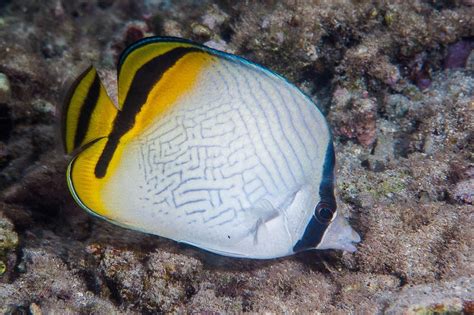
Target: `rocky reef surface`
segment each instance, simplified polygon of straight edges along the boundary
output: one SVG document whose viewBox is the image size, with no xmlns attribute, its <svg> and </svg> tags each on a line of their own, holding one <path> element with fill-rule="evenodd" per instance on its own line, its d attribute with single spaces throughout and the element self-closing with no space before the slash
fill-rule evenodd
<svg viewBox="0 0 474 315">
<path fill-rule="evenodd" d="M 474 12 L 473 0 L 355 1 L 230 1 L 96 0 L 64 1 L 0 0 L 0 312 L 13 314 L 70 313 L 241 312 L 440 314 L 474 313 Z M 147 35 L 180 36 L 247 57 L 286 76 L 317 101 L 333 128 L 337 155 L 337 190 L 339 206 L 363 238 L 355 254 L 320 250 L 277 260 L 255 261 L 221 257 L 163 239 L 123 229 L 87 215 L 71 199 L 64 180 L 68 158 L 62 153 L 57 128 L 57 111 L 66 84 L 92 62 L 112 78 L 116 60 L 123 47 Z"/>
</svg>

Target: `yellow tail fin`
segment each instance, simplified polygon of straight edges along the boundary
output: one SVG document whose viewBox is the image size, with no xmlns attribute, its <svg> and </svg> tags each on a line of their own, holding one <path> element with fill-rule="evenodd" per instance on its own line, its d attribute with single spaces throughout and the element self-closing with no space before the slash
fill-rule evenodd
<svg viewBox="0 0 474 315">
<path fill-rule="evenodd" d="M 66 98 L 64 104 L 62 116 L 62 131 L 63 143 L 65 150 L 68 154 L 98 138 L 107 136 L 112 129 L 114 120 L 117 114 L 118 110 L 113 104 L 100 80 L 95 68 L 91 66 L 80 75 L 72 85 Z"/>
</svg>

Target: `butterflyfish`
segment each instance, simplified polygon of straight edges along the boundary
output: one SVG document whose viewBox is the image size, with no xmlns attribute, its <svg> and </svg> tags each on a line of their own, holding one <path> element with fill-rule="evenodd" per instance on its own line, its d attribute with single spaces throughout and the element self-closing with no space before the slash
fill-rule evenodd
<svg viewBox="0 0 474 315">
<path fill-rule="evenodd" d="M 68 188 L 78 205 L 92 214 L 123 227 L 168 238 L 226 256 L 262 259 L 281 257 L 307 250 L 332 248 L 353 252 L 360 237 L 337 210 L 334 192 L 334 174 L 335 156 L 330 129 L 322 113 L 309 97 L 281 76 L 264 67 L 238 56 L 213 49 L 184 39 L 168 37 L 144 38 L 125 49 L 119 59 L 117 73 L 118 106 L 111 100 L 94 67 L 87 68 L 73 84 L 63 106 L 62 129 L 65 151 L 72 156 L 67 171 Z"/>
</svg>

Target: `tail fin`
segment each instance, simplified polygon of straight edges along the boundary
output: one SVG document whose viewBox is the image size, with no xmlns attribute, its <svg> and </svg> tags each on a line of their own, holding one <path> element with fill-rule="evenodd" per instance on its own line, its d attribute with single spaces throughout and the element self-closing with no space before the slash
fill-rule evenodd
<svg viewBox="0 0 474 315">
<path fill-rule="evenodd" d="M 90 66 L 77 78 L 70 88 L 64 103 L 62 115 L 62 134 L 64 149 L 68 154 L 101 137 L 107 136 L 112 129 L 113 123 L 118 111 L 107 94 L 106 90 L 102 84 L 95 68 Z"/>
</svg>

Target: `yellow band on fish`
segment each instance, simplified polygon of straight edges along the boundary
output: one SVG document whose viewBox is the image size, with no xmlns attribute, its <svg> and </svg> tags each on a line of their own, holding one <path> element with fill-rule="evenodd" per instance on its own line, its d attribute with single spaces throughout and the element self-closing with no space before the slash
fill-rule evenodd
<svg viewBox="0 0 474 315">
<path fill-rule="evenodd" d="M 104 138 L 86 148 L 74 161 L 70 171 L 74 188 L 81 201 L 88 209 L 92 209 L 101 216 L 110 217 L 110 211 L 101 200 L 103 193 L 103 187 L 121 164 L 121 157 L 125 146 L 129 141 L 137 138 L 154 122 L 160 119 L 167 111 L 171 109 L 179 98 L 193 89 L 200 72 L 211 64 L 216 57 L 194 50 L 181 50 L 173 62 L 166 62 L 171 59 L 166 53 L 171 54 L 173 47 L 162 54 L 162 50 L 156 57 L 133 72 L 121 72 L 121 78 L 126 78 L 128 73 L 133 73 L 132 83 L 127 90 L 135 95 L 140 93 L 135 90 L 148 86 L 150 87 L 142 99 L 126 97 L 121 109 L 110 128 L 105 128 L 110 132 Z M 101 127 L 100 120 L 95 120 L 96 117 L 108 117 L 102 106 L 93 113 L 89 125 L 91 130 L 87 135 L 102 134 L 95 129 Z M 147 68 L 151 61 L 160 64 L 160 58 L 165 58 L 164 63 L 163 73 L 154 73 L 155 67 Z M 152 82 L 141 82 L 145 78 L 153 80 Z M 90 88 L 94 88 L 95 84 L 89 84 Z M 137 59 L 137 55 L 132 55 Z"/>
<path fill-rule="evenodd" d="M 116 115 L 117 110 L 108 96 L 105 89 L 101 83 L 96 70 L 91 66 L 82 73 L 72 86 L 66 100 L 63 112 L 63 137 L 65 152 L 69 153 L 100 137 L 105 136 L 109 133 L 112 127 L 112 123 Z"/>
<path fill-rule="evenodd" d="M 124 63 L 120 65 L 118 76 L 119 77 L 118 84 L 118 100 L 121 107 L 124 103 L 132 82 L 138 69 L 142 67 L 151 60 L 172 50 L 179 47 L 190 47 L 193 45 L 174 42 L 170 43 L 157 43 L 151 44 L 135 49 L 126 56 Z"/>
</svg>

